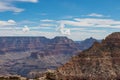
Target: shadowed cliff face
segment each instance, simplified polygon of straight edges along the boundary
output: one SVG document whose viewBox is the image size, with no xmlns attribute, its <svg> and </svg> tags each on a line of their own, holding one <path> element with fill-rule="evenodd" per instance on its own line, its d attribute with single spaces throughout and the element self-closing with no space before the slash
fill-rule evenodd
<svg viewBox="0 0 120 80">
<path fill-rule="evenodd" d="M 41 49 L 42 50 L 48 48 L 49 49 L 50 48 L 54 48 L 55 46 L 53 45 L 58 44 L 59 46 L 59 44 L 67 46 L 68 45 L 69 46 L 73 44 L 74 43 L 74 46 L 72 47 L 75 47 L 75 43 L 74 42 L 66 37 L 56 37 L 53 39 L 48 39 L 44 37 L 0 37 L 0 42 L 1 46 L 0 44 L 0 50 L 5 51 L 16 51 L 14 52 L 20 51 L 31 50 L 35 49 L 38 50 L 36 49 L 40 50 Z M 50 47 L 51 46 L 53 47 Z"/>
<path fill-rule="evenodd" d="M 94 43 L 95 42 L 99 42 L 100 44 L 101 40 L 98 40 L 94 38 L 90 37 L 91 38 L 88 38 L 82 41 L 77 41 L 75 42 L 79 44 L 80 51 L 81 49 L 82 51 L 87 49 L 91 47 Z"/>
<path fill-rule="evenodd" d="M 3 74 L 18 74 L 24 76 L 31 77 L 35 72 L 35 74 L 37 73 L 46 71 L 48 69 L 55 69 L 63 64 L 71 58 L 71 56 L 75 55 L 76 51 L 79 51 L 79 46 L 75 42 L 70 39 L 69 39 L 66 37 L 56 37 L 52 39 L 48 39 L 44 37 L 0 37 L 0 71 L 0 75 Z"/>
<path fill-rule="evenodd" d="M 103 43 L 97 43 L 96 41 L 92 47 L 87 50 L 83 51 L 84 52 L 79 53 L 79 55 L 74 57 L 67 63 L 61 67 L 59 67 L 55 73 L 56 75 L 56 80 L 61 80 L 59 79 L 66 80 L 68 79 L 73 80 L 78 80 L 82 79 L 81 80 L 85 79 L 90 80 L 105 80 L 116 79 L 120 79 L 120 32 L 115 32 L 117 33 L 113 33 L 106 37 L 106 39 L 101 42 Z"/>
</svg>

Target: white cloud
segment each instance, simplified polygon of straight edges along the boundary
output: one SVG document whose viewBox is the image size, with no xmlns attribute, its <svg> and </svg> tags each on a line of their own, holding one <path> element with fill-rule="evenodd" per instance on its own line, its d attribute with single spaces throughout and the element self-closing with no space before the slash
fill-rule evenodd
<svg viewBox="0 0 120 80">
<path fill-rule="evenodd" d="M 31 30 L 27 32 L 23 33 L 23 31 L 19 30 L 12 29 L 10 30 L 1 30 L 0 28 L 0 36 L 44 36 L 50 38 L 52 38 L 56 36 L 66 36 L 57 32 L 51 32 L 37 31 Z M 109 33 L 103 32 L 105 33 L 101 32 L 100 32 L 96 34 L 92 32 L 88 32 L 86 31 L 84 32 L 72 32 L 72 34 L 68 36 L 70 38 L 74 40 L 79 40 L 83 39 L 81 40 L 88 38 L 89 37 L 93 37 L 98 39 L 102 39 L 109 34 L 111 33 Z"/>
<path fill-rule="evenodd" d="M 96 18 L 75 18 L 72 20 L 57 20 L 59 21 L 54 20 L 54 23 L 58 25 L 59 24 L 60 24 L 57 28 L 57 32 L 58 30 L 61 34 L 62 35 L 69 35 L 69 37 L 76 39 L 85 39 L 85 38 L 93 36 L 93 37 L 101 39 L 100 38 L 102 39 L 104 37 L 100 34 L 105 34 L 105 35 L 111 32 L 113 32 L 108 30 L 110 30 L 115 29 L 112 31 L 116 31 L 115 30 L 120 28 L 120 21 L 119 21 L 112 19 Z M 79 34 L 79 36 L 83 36 L 85 33 L 85 36 L 83 37 L 79 37 L 81 38 L 74 36 L 78 34 Z M 46 21 L 43 20 L 44 23 L 47 22 L 45 23 L 49 22 L 49 19 L 44 20 Z M 103 31 L 103 28 L 107 28 L 105 29 Z M 67 25 L 69 28 L 66 28 Z M 47 27 L 50 26 L 49 24 Z M 72 35 L 71 33 L 72 30 Z M 84 33 L 83 35 L 81 34 Z"/>
<path fill-rule="evenodd" d="M 28 2 L 37 3 L 39 1 L 37 0 L 0 0 L 0 12 L 11 11 L 17 13 L 24 11 L 24 9 L 16 7 L 17 6 L 14 6 L 13 2 L 18 2 L 16 1 L 23 2 Z"/>
<path fill-rule="evenodd" d="M 47 30 L 54 30 L 54 28 L 52 27 L 46 27 L 36 26 L 38 27 L 33 27 L 30 29 L 37 30 L 44 30 L 42 29 Z"/>
<path fill-rule="evenodd" d="M 120 21 L 115 20 L 111 19 L 104 19 L 90 18 L 76 18 L 73 20 L 61 20 L 56 22 L 61 23 L 68 25 L 76 27 L 76 26 L 83 27 L 99 27 L 112 28 L 120 28 Z"/>
<path fill-rule="evenodd" d="M 66 20 L 62 20 L 58 21 L 58 22 L 62 23 L 73 26 L 93 26 L 93 24 L 85 22 L 79 22 L 81 21 L 77 22 L 79 21 Z"/>
<path fill-rule="evenodd" d="M 44 23 L 40 24 L 41 27 L 45 27 L 56 26 L 55 24 L 49 24 L 45 23 L 43 24 Z"/>
<path fill-rule="evenodd" d="M 87 16 L 96 17 L 106 17 L 104 15 L 95 13 L 90 13 L 92 14 L 88 14 Z"/>
<path fill-rule="evenodd" d="M 52 20 L 55 22 L 49 23 L 48 24 L 49 20 L 49 18 L 47 22 L 47 18 L 44 23 L 44 20 L 39 24 L 36 24 L 38 22 L 36 20 L 35 22 L 36 25 L 32 24 L 31 26 L 31 22 L 27 21 L 22 21 L 24 22 L 19 24 L 19 22 L 16 23 L 14 20 L 2 21 L 0 21 L 0 25 L 4 26 L 6 27 L 0 27 L 0 36 L 4 34 L 4 36 L 10 36 L 8 35 L 17 36 L 45 36 L 51 38 L 55 36 L 67 36 L 72 39 L 77 40 L 84 39 L 92 36 L 93 37 L 101 39 L 105 36 L 113 32 L 118 31 L 119 31 L 120 27 L 120 21 L 115 20 L 113 19 L 109 19 L 87 18 L 75 18 L 72 20 Z M 30 27 L 28 26 L 24 26 L 24 28 L 18 26 L 26 25 L 24 24 L 30 25 Z M 56 27 L 57 27 L 57 31 L 55 31 Z M 57 24 L 58 26 L 56 26 Z M 58 25 L 59 24 L 61 25 Z M 104 28 L 106 29 L 103 29 Z"/>
<path fill-rule="evenodd" d="M 81 31 L 86 29 L 86 28 L 74 27 L 73 28 L 72 26 L 71 31 L 80 31 L 81 29 Z"/>
<path fill-rule="evenodd" d="M 65 35 L 71 35 L 71 33 L 70 29 L 66 29 L 64 32 Z"/>
<path fill-rule="evenodd" d="M 17 23 L 13 20 L 8 20 L 8 23 L 16 24 Z"/>
<path fill-rule="evenodd" d="M 39 20 L 42 22 L 54 22 L 56 20 L 45 19 L 43 20 Z"/>
<path fill-rule="evenodd" d="M 0 21 L 0 25 L 1 27 L 8 26 L 16 25 L 16 22 L 13 20 L 10 20 L 6 21 Z"/>
<path fill-rule="evenodd" d="M 20 25 L 31 24 L 36 24 L 36 22 L 27 20 L 22 20 L 24 21 L 20 21 L 19 24 Z"/>
<path fill-rule="evenodd" d="M 0 1 L 0 12 L 10 11 L 17 12 L 15 13 L 24 11 L 24 9 L 18 8 L 14 6 L 10 3 L 8 2 L 4 2 Z"/>
<path fill-rule="evenodd" d="M 12 29 L 14 30 L 6 30 L 4 31 L 0 30 L 0 36 L 43 36 L 50 38 L 52 38 L 59 35 L 59 36 L 63 36 L 61 34 L 54 32 L 48 32 L 34 31 L 30 31 L 23 33 L 24 32 L 20 30 L 16 30 Z M 3 35 L 3 34 L 4 34 L 5 35 Z"/>
<path fill-rule="evenodd" d="M 22 30 L 23 32 L 27 32 L 31 30 L 28 28 L 29 27 L 25 25 L 23 29 Z"/>
<path fill-rule="evenodd" d="M 61 23 L 59 27 L 58 26 L 57 31 L 60 31 L 61 34 L 66 35 L 71 35 L 70 29 L 64 27 L 66 26 L 62 23 Z"/>
</svg>

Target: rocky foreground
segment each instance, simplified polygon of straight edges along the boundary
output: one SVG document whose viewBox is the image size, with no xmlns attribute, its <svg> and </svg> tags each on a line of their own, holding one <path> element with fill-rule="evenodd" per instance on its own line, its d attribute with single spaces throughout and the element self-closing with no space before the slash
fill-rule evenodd
<svg viewBox="0 0 120 80">
<path fill-rule="evenodd" d="M 68 62 L 64 65 L 58 68 L 56 72 L 46 74 L 46 78 L 50 80 L 120 80 L 120 32 L 115 32 L 117 33 L 113 33 L 106 37 L 106 39 L 101 42 L 103 43 L 97 43 L 96 41 L 92 47 L 87 50 L 83 51 L 84 52 L 79 53 L 79 55 L 74 57 Z"/>
</svg>

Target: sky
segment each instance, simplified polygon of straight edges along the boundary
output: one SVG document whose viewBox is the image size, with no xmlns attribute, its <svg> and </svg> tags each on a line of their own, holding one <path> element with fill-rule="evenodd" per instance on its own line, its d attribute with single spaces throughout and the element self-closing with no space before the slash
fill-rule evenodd
<svg viewBox="0 0 120 80">
<path fill-rule="evenodd" d="M 56 36 L 66 36 L 74 40 L 83 40 L 87 38 L 92 37 L 98 39 L 103 39 L 108 35 L 114 32 L 120 32 L 120 0 L 0 0 L 0 36 L 44 36 L 48 38 L 52 38 Z"/>
</svg>

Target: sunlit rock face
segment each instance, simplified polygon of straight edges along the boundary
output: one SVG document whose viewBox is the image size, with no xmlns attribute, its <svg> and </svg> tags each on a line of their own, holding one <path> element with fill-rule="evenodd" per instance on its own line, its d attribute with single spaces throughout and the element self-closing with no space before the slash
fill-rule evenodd
<svg viewBox="0 0 120 80">
<path fill-rule="evenodd" d="M 107 36 L 105 40 L 104 39 L 103 44 L 113 47 L 119 47 L 120 49 L 120 32 L 115 32 L 117 33 L 112 33 L 111 35 Z"/>
<path fill-rule="evenodd" d="M 82 79 L 91 80 L 109 80 L 113 79 L 116 80 L 120 79 L 120 32 L 117 32 L 113 33 L 106 37 L 105 40 L 102 41 L 102 43 L 97 43 L 96 41 L 92 47 L 87 50 L 83 51 L 84 52 L 79 53 L 79 55 L 72 58 L 69 62 L 62 66 L 58 68 L 55 74 L 56 76 L 56 80 L 61 80 L 59 79 L 65 80 L 69 79 L 70 80 L 84 80 Z"/>
</svg>

